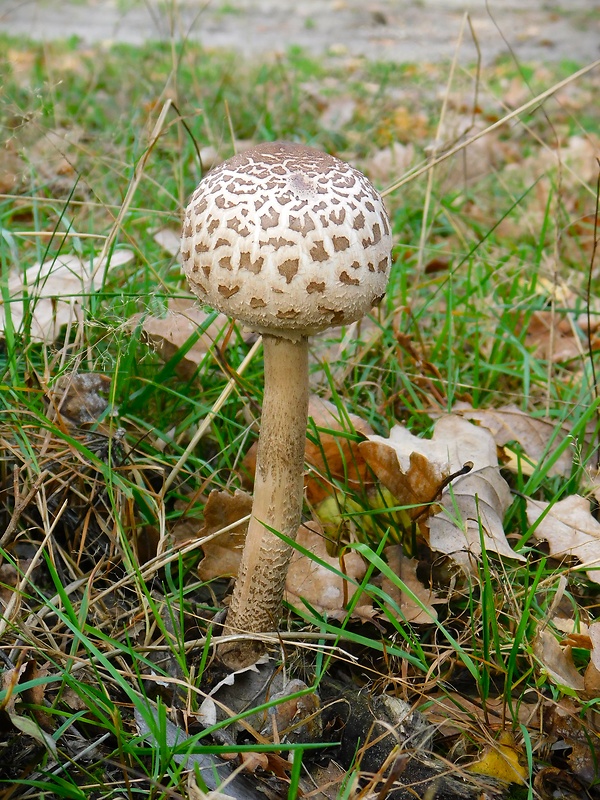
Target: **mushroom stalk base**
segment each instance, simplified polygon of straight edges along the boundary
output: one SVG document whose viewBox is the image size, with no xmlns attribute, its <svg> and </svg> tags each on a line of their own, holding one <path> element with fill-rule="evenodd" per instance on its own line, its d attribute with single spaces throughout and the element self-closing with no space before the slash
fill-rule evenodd
<svg viewBox="0 0 600 800">
<path fill-rule="evenodd" d="M 265 335 L 263 339 L 265 371 L 265 388 L 256 467 L 253 506 L 241 562 L 224 629 L 224 634 L 271 632 L 277 628 L 288 567 L 293 548 L 269 530 L 274 530 L 291 539 L 295 539 L 301 520 L 303 493 L 303 475 L 308 404 L 308 345 L 306 337 L 297 341 Z M 222 644 L 217 653 L 225 665 L 232 669 L 240 669 L 255 662 L 265 649 L 260 641 L 246 640 Z"/>
</svg>

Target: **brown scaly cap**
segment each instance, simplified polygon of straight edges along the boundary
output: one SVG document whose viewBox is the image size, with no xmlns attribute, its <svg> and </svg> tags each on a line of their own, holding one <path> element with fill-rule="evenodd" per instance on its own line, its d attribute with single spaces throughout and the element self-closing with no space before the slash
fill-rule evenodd
<svg viewBox="0 0 600 800">
<path fill-rule="evenodd" d="M 224 162 L 206 175 L 195 191 L 186 210 L 181 248 L 183 267 L 192 288 L 200 300 L 260 332 L 293 338 L 310 335 L 326 328 L 358 320 L 383 298 L 389 276 L 391 244 L 390 224 L 382 199 L 366 177 L 348 164 L 318 150 L 287 142 L 264 143 Z"/>
</svg>

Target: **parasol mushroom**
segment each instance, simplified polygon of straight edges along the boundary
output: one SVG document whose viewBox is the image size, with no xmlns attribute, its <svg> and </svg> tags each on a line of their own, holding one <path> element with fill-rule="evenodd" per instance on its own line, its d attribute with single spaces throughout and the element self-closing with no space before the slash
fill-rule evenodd
<svg viewBox="0 0 600 800">
<path fill-rule="evenodd" d="M 239 571 L 225 625 L 225 633 L 273 631 L 277 626 L 292 547 L 272 531 L 294 540 L 301 520 L 308 395 L 308 337 L 329 327 L 357 321 L 383 298 L 390 272 L 391 228 L 382 199 L 367 179 L 350 165 L 318 150 L 294 143 L 278 142 L 259 145 L 222 163 L 202 179 L 186 209 L 181 246 L 183 269 L 198 299 L 263 334 L 265 385 L 252 511 Z M 229 668 L 241 668 L 255 662 L 264 649 L 259 641 L 245 640 L 221 644 L 217 653 Z"/>
</svg>

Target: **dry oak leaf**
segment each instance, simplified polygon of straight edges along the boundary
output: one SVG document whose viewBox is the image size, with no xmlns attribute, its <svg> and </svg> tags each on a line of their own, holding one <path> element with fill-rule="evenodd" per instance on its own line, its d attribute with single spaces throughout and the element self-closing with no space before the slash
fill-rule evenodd
<svg viewBox="0 0 600 800">
<path fill-rule="evenodd" d="M 167 315 L 163 317 L 147 316 L 143 318 L 142 329 L 147 338 L 157 350 L 165 362 L 169 361 L 174 355 L 205 322 L 209 315 L 201 309 L 190 294 L 189 298 L 177 298 L 168 300 Z M 229 322 L 225 315 L 219 314 L 187 352 L 177 366 L 178 373 L 186 378 L 192 377 L 198 366 Z M 136 315 L 130 319 L 130 327 L 136 327 L 142 319 L 142 315 Z"/>
<path fill-rule="evenodd" d="M 198 567 L 198 573 L 201 580 L 210 580 L 214 578 L 237 576 L 247 529 L 248 522 L 241 523 L 228 531 L 220 532 L 249 515 L 252 507 L 252 496 L 238 489 L 233 495 L 225 491 L 213 490 L 210 494 L 204 510 L 204 525 L 199 532 L 199 545 L 203 548 L 204 557 Z M 205 537 L 211 537 L 207 542 Z"/>
<path fill-rule="evenodd" d="M 600 525 L 592 515 L 589 500 L 579 495 L 573 495 L 553 504 L 527 499 L 527 517 L 530 525 L 536 525 L 532 535 L 539 540 L 545 540 L 548 544 L 550 554 L 553 558 L 562 559 L 566 557 L 577 557 L 582 563 L 578 570 L 585 570 L 588 578 L 595 583 L 600 583 Z M 546 514 L 537 525 L 536 524 L 542 514 Z"/>
<path fill-rule="evenodd" d="M 493 409 L 475 409 L 468 403 L 460 401 L 453 408 L 453 412 L 479 424 L 491 432 L 497 445 L 502 448 L 511 441 L 518 442 L 531 461 L 537 464 L 544 458 L 548 458 L 568 433 L 566 429 L 563 436 L 558 436 L 553 440 L 557 425 L 552 421 L 533 417 L 512 404 Z M 570 449 L 565 449 L 549 471 L 549 475 L 569 476 L 572 468 L 572 455 Z M 517 466 L 517 461 L 511 461 L 506 467 Z M 527 474 L 526 466 L 521 461 L 520 468 Z"/>
<path fill-rule="evenodd" d="M 404 175 L 410 167 L 414 159 L 414 147 L 412 143 L 404 145 L 399 142 L 393 142 L 390 146 L 379 150 L 362 163 L 362 167 L 371 180 L 377 183 L 387 184 L 391 182 L 392 178 Z"/>
<path fill-rule="evenodd" d="M 342 434 L 349 433 L 357 433 L 368 436 L 373 434 L 373 430 L 368 423 L 358 416 L 339 409 L 336 405 L 315 395 L 310 395 L 308 413 L 310 430 L 318 439 L 318 444 L 307 438 L 305 450 L 305 460 L 312 468 L 306 478 L 305 483 L 309 503 L 316 504 L 335 493 L 335 487 L 331 485 L 331 479 L 338 479 L 348 486 L 358 489 L 374 481 L 363 456 L 360 451 L 360 444 Z M 320 429 L 315 433 L 314 428 Z"/>
<path fill-rule="evenodd" d="M 318 523 L 310 522 L 299 528 L 296 543 L 317 556 L 323 564 L 318 563 L 297 550 L 293 553 L 286 581 L 286 600 L 295 606 L 303 607 L 303 598 L 311 607 L 333 619 L 343 619 L 347 614 L 345 607 L 352 597 L 357 587 L 323 565 L 328 565 L 347 576 L 351 580 L 358 582 L 364 577 L 366 567 L 363 559 L 356 551 L 346 551 L 342 557 L 328 555 L 326 540 Z M 372 603 L 364 596 L 354 610 L 353 615 L 364 620 L 373 617 Z"/>
<path fill-rule="evenodd" d="M 584 690 L 584 678 L 577 670 L 574 664 L 570 646 L 563 648 L 549 629 L 542 629 L 538 633 L 533 644 L 533 653 L 551 680 L 556 684 L 572 692 L 580 692 Z"/>
<path fill-rule="evenodd" d="M 409 596 L 394 582 L 384 575 L 381 581 L 381 588 L 400 609 L 402 613 L 401 619 L 416 624 L 428 624 L 437 619 L 437 613 L 431 604 L 436 599 L 433 591 L 422 584 L 416 573 L 418 563 L 417 559 L 411 559 L 404 555 L 401 545 L 391 545 L 384 549 L 383 554 L 389 567 L 398 577 L 413 593 L 420 602 L 416 602 Z M 386 603 L 388 609 L 394 613 L 395 609 L 391 605 Z"/>
<path fill-rule="evenodd" d="M 387 488 L 400 504 L 420 506 L 431 502 L 438 496 L 444 480 L 450 475 L 461 470 L 465 463 L 470 462 L 476 471 L 491 464 L 497 465 L 496 445 L 488 432 L 455 415 L 448 415 L 440 418 L 435 424 L 431 440 L 417 437 L 402 426 L 392 428 L 389 439 L 376 435 L 368 436 L 368 441 L 358 444 L 359 451 L 382 484 Z M 414 513 L 420 513 L 423 509 L 418 507 Z"/>
<path fill-rule="evenodd" d="M 481 554 L 481 542 L 487 551 L 491 551 L 508 558 L 524 561 L 524 557 L 512 550 L 506 538 L 503 525 L 503 518 L 511 502 L 511 492 L 497 466 L 488 466 L 457 479 L 444 493 L 441 502 L 442 510 L 429 520 L 429 544 L 432 550 L 446 554 L 467 571 L 471 571 L 473 567 L 473 557 L 478 558 Z"/>
<path fill-rule="evenodd" d="M 124 265 L 133 259 L 133 253 L 128 250 L 117 250 L 112 253 L 110 260 L 83 260 L 75 254 L 61 255 L 42 263 L 35 264 L 22 274 L 13 272 L 8 278 L 8 293 L 10 297 L 10 315 L 13 327 L 19 331 L 27 309 L 31 314 L 31 341 L 51 344 L 58 338 L 61 328 L 80 319 L 84 298 L 93 291 L 95 281 L 99 282 L 104 272 Z M 7 309 L 0 303 L 0 339 L 6 326 Z"/>
</svg>

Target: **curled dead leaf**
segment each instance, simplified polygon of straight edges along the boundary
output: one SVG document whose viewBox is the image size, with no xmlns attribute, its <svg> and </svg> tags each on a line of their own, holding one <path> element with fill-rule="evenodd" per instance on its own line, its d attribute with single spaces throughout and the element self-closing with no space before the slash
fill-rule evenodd
<svg viewBox="0 0 600 800">
<path fill-rule="evenodd" d="M 467 571 L 472 569 L 472 559 L 480 556 L 482 544 L 488 550 L 509 558 L 525 561 L 525 557 L 511 549 L 506 537 L 503 525 L 503 518 L 511 502 L 510 490 L 498 467 L 489 466 L 457 479 L 449 489 L 445 491 L 441 502 L 442 510 L 429 520 L 429 544 L 432 549 L 449 555 Z"/>
<path fill-rule="evenodd" d="M 468 766 L 467 770 L 476 774 L 487 776 L 508 784 L 514 783 L 523 784 L 528 776 L 525 754 L 516 745 L 513 735 L 508 731 L 502 731 L 495 742 L 486 747 L 478 760 Z"/>
<path fill-rule="evenodd" d="M 345 608 L 357 588 L 348 580 L 344 579 L 331 570 L 326 565 L 344 574 L 351 580 L 358 582 L 364 577 L 366 567 L 363 559 L 356 551 L 349 551 L 340 556 L 330 556 L 327 551 L 326 540 L 320 527 L 315 523 L 308 523 L 300 527 L 296 540 L 298 544 L 318 557 L 322 563 L 318 563 L 296 550 L 293 553 L 286 581 L 286 597 L 287 601 L 300 607 L 304 606 L 303 599 L 320 613 L 327 613 L 328 617 L 342 620 L 346 615 Z M 371 617 L 373 613 L 371 602 L 365 597 L 354 610 L 354 615 L 362 619 Z"/>
<path fill-rule="evenodd" d="M 542 310 L 533 312 L 528 322 L 525 340 L 525 345 L 530 348 L 535 356 L 541 359 L 551 360 L 556 363 L 567 361 L 581 357 L 583 350 L 582 341 L 576 331 L 576 321 L 563 313 Z"/>
<path fill-rule="evenodd" d="M 457 402 L 453 408 L 453 412 L 479 424 L 491 432 L 497 445 L 503 447 L 510 442 L 517 442 L 535 465 L 543 459 L 547 459 L 562 442 L 571 430 L 566 429 L 556 438 L 556 425 L 554 421 L 531 416 L 514 405 L 508 405 L 497 408 L 475 409 L 467 402 Z M 570 475 L 572 466 L 572 449 L 566 449 L 549 469 L 548 474 L 566 477 Z M 504 466 L 511 467 L 512 462 Z M 519 467 L 523 469 L 522 462 Z"/>
<path fill-rule="evenodd" d="M 399 580 L 411 590 L 419 602 L 416 602 L 401 589 L 398 583 L 394 582 L 384 575 L 381 582 L 381 588 L 402 611 L 402 619 L 415 624 L 428 624 L 437 619 L 437 612 L 431 603 L 435 601 L 435 596 L 432 590 L 422 584 L 417 575 L 418 560 L 406 557 L 403 553 L 401 545 L 393 545 L 385 548 L 383 553 L 388 565 L 394 574 L 398 576 Z M 393 612 L 393 607 L 388 604 L 388 608 Z"/>
<path fill-rule="evenodd" d="M 306 440 L 305 458 L 311 469 L 305 482 L 309 503 L 316 504 L 335 493 L 335 487 L 331 484 L 337 480 L 349 487 L 357 490 L 372 482 L 372 476 L 360 450 L 360 444 L 347 435 L 357 433 L 367 436 L 373 434 L 372 428 L 359 416 L 345 412 L 332 403 L 312 394 L 309 399 L 309 430 L 312 436 Z"/>
<path fill-rule="evenodd" d="M 247 522 L 221 534 L 219 532 L 247 516 L 252 509 L 252 496 L 238 489 L 233 495 L 225 491 L 213 490 L 210 494 L 204 510 L 204 524 L 198 535 L 200 540 L 218 534 L 209 541 L 199 541 L 205 555 L 198 567 L 199 577 L 203 580 L 209 580 L 220 577 L 233 577 L 237 576 L 247 529 Z"/>
<path fill-rule="evenodd" d="M 533 644 L 533 651 L 540 664 L 552 682 L 571 692 L 580 692 L 584 690 L 584 678 L 577 670 L 574 664 L 570 646 L 563 648 L 549 629 L 542 629 L 538 633 Z"/>
<path fill-rule="evenodd" d="M 30 319 L 31 341 L 51 344 L 58 338 L 62 327 L 80 320 L 82 316 L 85 299 L 93 290 L 95 276 L 99 282 L 103 273 L 129 263 L 134 258 L 130 250 L 115 250 L 109 258 L 101 261 L 90 259 L 83 260 L 76 254 L 59 255 L 40 264 L 35 264 L 23 273 L 12 273 L 8 280 L 8 292 L 11 301 L 9 308 L 0 305 L 0 337 L 2 337 L 9 313 L 14 329 L 20 330 L 26 318 Z"/>
<path fill-rule="evenodd" d="M 115 414 L 115 410 L 109 408 L 109 402 L 105 395 L 110 389 L 111 379 L 109 375 L 101 373 L 71 373 L 61 375 L 47 393 L 46 398 L 48 405 L 47 415 L 50 420 L 58 419 L 69 427 L 78 427 L 97 423 L 101 417 L 107 413 L 111 416 Z"/>
<path fill-rule="evenodd" d="M 591 515 L 590 501 L 579 495 L 573 495 L 553 504 L 527 498 L 527 518 L 530 525 L 535 526 L 533 534 L 536 539 L 547 541 L 551 557 L 559 559 L 576 557 L 582 564 L 578 569 L 585 570 L 588 578 L 595 583 L 600 583 L 600 523 Z"/>
<path fill-rule="evenodd" d="M 176 298 L 168 300 L 166 317 L 147 316 L 143 318 L 142 328 L 147 338 L 157 350 L 165 362 L 169 361 L 182 346 L 205 324 L 209 314 L 201 309 L 190 294 L 189 298 Z M 229 319 L 220 313 L 213 322 L 207 326 L 196 342 L 186 352 L 176 367 L 179 374 L 187 379 L 191 378 L 206 354 L 218 339 L 224 328 L 229 325 Z M 135 328 L 142 319 L 142 315 L 135 315 L 129 322 L 130 328 Z"/>
</svg>

